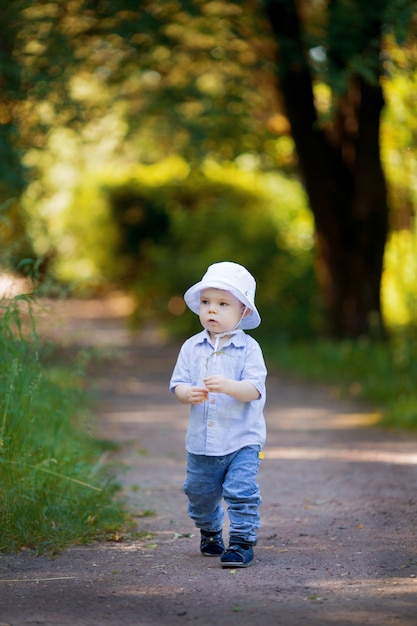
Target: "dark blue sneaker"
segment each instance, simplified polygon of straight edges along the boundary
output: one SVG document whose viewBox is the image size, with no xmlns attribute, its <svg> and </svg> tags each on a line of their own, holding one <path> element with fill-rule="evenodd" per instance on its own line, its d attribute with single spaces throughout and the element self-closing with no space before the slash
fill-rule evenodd
<svg viewBox="0 0 417 626">
<path fill-rule="evenodd" d="M 200 550 L 204 556 L 215 557 L 221 556 L 223 553 L 225 548 L 224 543 L 222 537 L 222 531 L 216 532 L 211 532 L 200 530 L 201 535 Z"/>
<path fill-rule="evenodd" d="M 232 544 L 224 551 L 220 559 L 222 567 L 241 568 L 248 567 L 251 563 L 253 559 L 253 549 L 251 545 L 245 544 Z"/>
</svg>

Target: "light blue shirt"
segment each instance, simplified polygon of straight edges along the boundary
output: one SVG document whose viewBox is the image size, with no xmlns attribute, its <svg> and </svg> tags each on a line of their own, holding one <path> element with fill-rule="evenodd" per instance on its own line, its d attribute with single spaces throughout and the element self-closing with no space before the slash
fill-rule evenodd
<svg viewBox="0 0 417 626">
<path fill-rule="evenodd" d="M 249 445 L 258 445 L 262 448 L 265 442 L 266 428 L 263 412 L 266 394 L 265 383 L 267 372 L 260 346 L 254 338 L 240 330 L 230 337 L 220 350 L 215 351 L 208 332 L 204 330 L 185 341 L 180 351 L 170 383 L 170 389 L 173 393 L 176 386 L 181 383 L 204 387 L 203 379 L 209 375 L 220 374 L 230 379 L 250 381 L 259 392 L 259 398 L 250 402 L 241 402 L 224 393 L 210 393 L 207 401 L 197 405 L 191 405 L 186 438 L 186 448 L 189 453 L 210 456 L 223 456 Z"/>
</svg>

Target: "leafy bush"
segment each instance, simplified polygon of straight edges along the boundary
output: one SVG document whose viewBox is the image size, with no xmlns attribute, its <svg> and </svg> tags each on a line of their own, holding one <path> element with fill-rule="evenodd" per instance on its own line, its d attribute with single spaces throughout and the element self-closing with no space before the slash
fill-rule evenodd
<svg viewBox="0 0 417 626">
<path fill-rule="evenodd" d="M 122 506 L 115 498 L 117 487 L 111 475 L 106 475 L 101 462 L 103 447 L 87 432 L 87 399 L 83 386 L 83 364 L 81 358 L 65 368 L 42 364 L 30 303 L 27 298 L 18 297 L 10 302 L 0 302 L 0 479 L 1 486 L 0 507 L 1 528 L 0 537 L 0 551 L 15 551 L 25 547 L 41 551 L 57 551 L 70 542 L 85 542 L 117 531 L 127 519 Z M 32 324 L 30 334 L 23 330 L 26 324 L 22 325 L 22 304 L 29 305 L 29 320 Z"/>
<path fill-rule="evenodd" d="M 155 316 L 174 334 L 188 334 L 200 328 L 195 315 L 185 312 L 181 304 L 182 294 L 190 285 L 199 280 L 209 265 L 218 261 L 229 260 L 244 264 L 258 281 L 257 301 L 263 321 L 258 333 L 269 336 L 283 335 L 297 338 L 309 336 L 317 329 L 320 318 L 312 258 L 312 226 L 299 185 L 282 177 L 270 179 L 236 171 L 218 169 L 209 173 L 195 172 L 179 182 L 174 180 L 155 187 L 141 178 L 132 179 L 124 184 L 107 188 L 112 215 L 119 232 L 118 245 L 114 249 L 114 280 L 127 286 L 137 299 L 137 319 L 143 322 L 147 316 Z"/>
</svg>

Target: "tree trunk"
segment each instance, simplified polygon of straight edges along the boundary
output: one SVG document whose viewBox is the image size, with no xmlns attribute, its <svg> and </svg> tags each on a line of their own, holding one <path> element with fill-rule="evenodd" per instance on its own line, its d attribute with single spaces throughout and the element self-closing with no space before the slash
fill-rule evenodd
<svg viewBox="0 0 417 626">
<path fill-rule="evenodd" d="M 323 296 L 330 334 L 337 338 L 353 338 L 373 333 L 384 334 L 380 297 L 383 257 L 387 235 L 388 217 L 385 180 L 380 161 L 379 144 L 380 115 L 383 105 L 383 96 L 380 84 L 369 84 L 357 76 L 351 81 L 345 94 L 336 104 L 336 113 L 331 126 L 325 129 L 320 128 L 314 101 L 311 74 L 300 38 L 300 22 L 293 2 L 285 0 L 267 2 L 267 13 L 279 46 L 278 56 L 279 83 L 296 148 L 301 172 L 315 221 L 317 249 L 316 273 Z"/>
</svg>

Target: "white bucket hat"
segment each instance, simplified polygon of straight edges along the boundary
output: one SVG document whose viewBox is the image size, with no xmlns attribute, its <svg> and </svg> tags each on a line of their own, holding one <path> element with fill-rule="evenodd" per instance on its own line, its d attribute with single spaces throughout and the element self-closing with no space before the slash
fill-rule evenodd
<svg viewBox="0 0 417 626">
<path fill-rule="evenodd" d="M 200 292 L 205 289 L 209 288 L 213 288 L 230 291 L 237 299 L 250 309 L 250 313 L 240 321 L 239 327 L 243 329 L 254 329 L 260 325 L 261 319 L 254 302 L 255 298 L 256 282 L 254 278 L 244 266 L 231 262 L 220 262 L 209 266 L 201 281 L 189 288 L 184 295 L 184 299 L 187 305 L 192 311 L 198 315 L 200 310 Z"/>
</svg>

